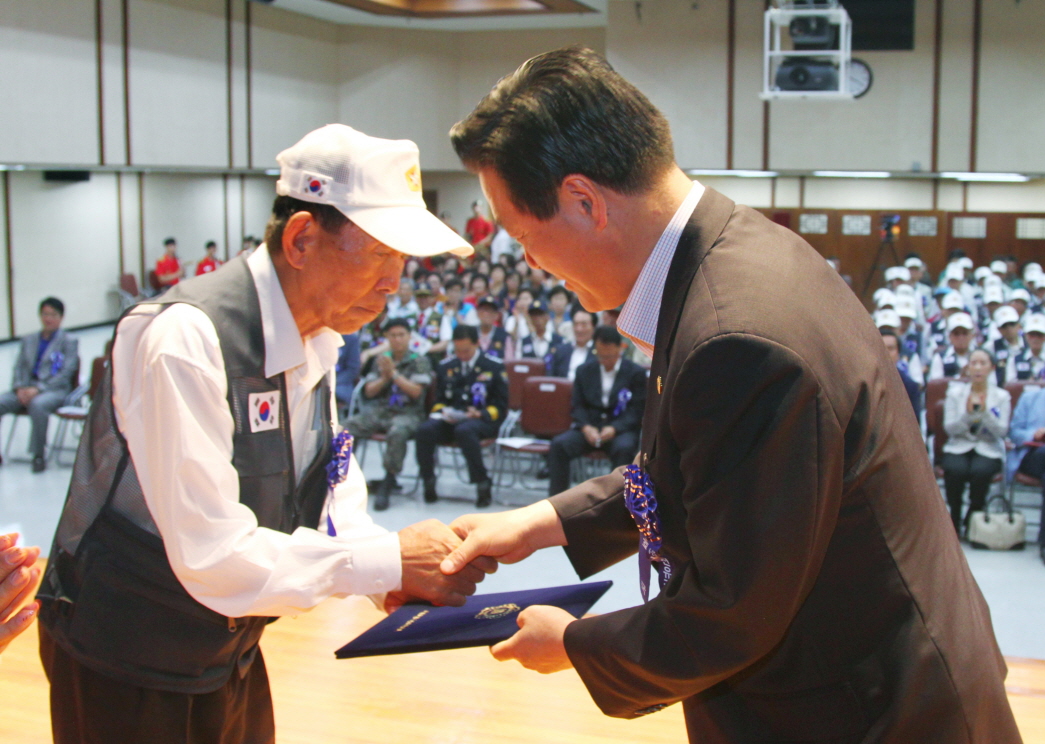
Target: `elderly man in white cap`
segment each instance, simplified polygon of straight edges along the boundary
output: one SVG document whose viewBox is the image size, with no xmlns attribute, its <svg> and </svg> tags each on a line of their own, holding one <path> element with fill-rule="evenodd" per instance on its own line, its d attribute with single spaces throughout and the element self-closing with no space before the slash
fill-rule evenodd
<svg viewBox="0 0 1045 744">
<path fill-rule="evenodd" d="M 351 452 L 352 438 L 336 426 L 332 385 L 340 338 L 374 319 L 398 285 L 406 255 L 469 254 L 472 248 L 424 208 L 417 147 L 411 142 L 376 139 L 342 125 L 329 125 L 307 135 L 277 158 L 282 169 L 264 246 L 212 273 L 182 282 L 159 300 L 132 307 L 117 324 L 111 366 L 94 400 L 41 590 L 41 657 L 51 685 L 52 728 L 55 742 L 265 743 L 275 741 L 271 696 L 258 641 L 266 624 L 281 616 L 305 612 L 331 596 L 368 595 L 387 610 L 413 599 L 460 606 L 493 563 L 472 564 L 461 581 L 442 575 L 437 564 L 460 540 L 434 519 L 390 533 L 370 521 L 364 477 Z"/>
<path fill-rule="evenodd" d="M 1025 345 L 1014 358 L 1009 366 L 1006 382 L 1014 381 L 1039 380 L 1045 379 L 1045 333 L 1045 314 L 1035 313 L 1028 316 L 1024 324 L 1024 339 Z"/>
<path fill-rule="evenodd" d="M 992 330 L 996 331 L 998 335 L 993 340 L 989 339 L 983 346 L 993 355 L 995 362 L 996 383 L 1003 386 L 1009 378 L 1013 361 L 1024 348 L 1019 313 L 1012 307 L 1008 305 L 1000 306 L 994 313 Z"/>
<path fill-rule="evenodd" d="M 975 326 L 970 315 L 964 312 L 956 312 L 948 318 L 947 322 L 949 345 L 935 353 L 930 364 L 929 381 L 944 378 L 957 378 L 961 376 L 968 362 L 970 350 L 974 335 Z"/>
<path fill-rule="evenodd" d="M 948 290 L 940 299 L 940 314 L 930 321 L 927 334 L 928 347 L 926 351 L 927 358 L 931 360 L 933 353 L 947 345 L 947 319 L 957 312 L 964 312 L 966 308 L 960 293 Z"/>
<path fill-rule="evenodd" d="M 876 312 L 874 316 L 875 323 L 880 332 L 890 334 L 898 339 L 898 357 L 896 361 L 899 369 L 920 387 L 924 386 L 924 368 L 921 360 L 917 353 L 917 349 L 913 349 L 903 344 L 905 322 L 896 309 L 884 309 Z M 909 319 L 906 325 L 910 326 Z"/>
</svg>

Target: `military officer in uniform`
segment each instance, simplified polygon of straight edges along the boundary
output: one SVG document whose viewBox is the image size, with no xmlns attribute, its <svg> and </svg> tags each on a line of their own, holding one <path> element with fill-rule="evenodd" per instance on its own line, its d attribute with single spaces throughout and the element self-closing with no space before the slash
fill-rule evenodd
<svg viewBox="0 0 1045 744">
<path fill-rule="evenodd" d="M 374 509 L 380 511 L 387 510 L 391 493 L 398 486 L 396 476 L 401 472 L 408 442 L 424 419 L 425 394 L 431 382 L 431 365 L 427 357 L 409 350 L 411 338 L 410 320 L 402 317 L 389 320 L 383 328 L 390 350 L 379 355 L 364 381 L 362 411 L 347 422 L 347 427 L 356 437 L 369 437 L 379 433 L 387 436 L 383 462 L 386 474 L 375 492 Z"/>
<path fill-rule="evenodd" d="M 507 378 L 503 362 L 483 354 L 479 346 L 477 327 L 461 323 L 453 332 L 454 358 L 439 364 L 436 376 L 436 399 L 430 419 L 422 424 L 416 434 L 418 467 L 424 484 L 424 501 L 431 503 L 438 499 L 434 469 L 437 444 L 457 443 L 467 464 L 470 480 L 477 487 L 477 507 L 488 507 L 492 499 L 492 485 L 482 458 L 481 440 L 495 437 L 504 418 L 508 403 Z"/>
<path fill-rule="evenodd" d="M 566 343 L 565 339 L 549 327 L 550 313 L 546 301 L 539 299 L 535 299 L 527 311 L 533 328 L 533 332 L 521 340 L 518 357 L 544 359 L 546 366 L 550 366 L 555 351 Z"/>
</svg>

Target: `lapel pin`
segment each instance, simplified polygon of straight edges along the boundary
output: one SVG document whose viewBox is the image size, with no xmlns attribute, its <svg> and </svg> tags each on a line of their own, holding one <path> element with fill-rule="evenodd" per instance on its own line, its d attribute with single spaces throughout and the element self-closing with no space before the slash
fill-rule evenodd
<svg viewBox="0 0 1045 744">
<path fill-rule="evenodd" d="M 658 375 L 657 380 L 657 389 L 658 395 L 662 393 L 662 377 Z"/>
</svg>

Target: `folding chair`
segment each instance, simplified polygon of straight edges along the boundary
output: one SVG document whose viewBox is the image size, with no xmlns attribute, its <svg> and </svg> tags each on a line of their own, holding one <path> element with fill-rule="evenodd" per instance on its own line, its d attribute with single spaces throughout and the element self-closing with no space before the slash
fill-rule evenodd
<svg viewBox="0 0 1045 744">
<path fill-rule="evenodd" d="M 74 425 L 79 425 L 81 433 L 90 408 L 90 403 L 94 398 L 103 376 L 109 360 L 107 356 L 95 358 L 92 362 L 92 369 L 89 381 L 72 392 L 61 407 L 55 413 L 59 420 L 47 458 L 59 466 L 63 465 L 60 458 L 63 451 L 71 451 L 75 454 L 78 448 L 79 434 L 76 438 L 77 445 L 69 447 L 65 446 L 65 440 L 69 430 Z"/>
<path fill-rule="evenodd" d="M 519 427 L 524 435 L 522 439 L 502 437 L 497 440 L 494 451 L 496 476 L 495 481 L 498 488 L 502 487 L 502 479 L 505 472 L 509 470 L 511 477 L 510 485 L 517 483 L 525 489 L 544 489 L 547 485 L 538 483 L 528 484 L 525 479 L 525 471 L 520 467 L 523 460 L 529 459 L 531 471 L 535 463 L 541 463 L 550 450 L 550 441 L 552 437 L 567 430 L 572 426 L 571 407 L 573 382 L 566 378 L 535 376 L 527 378 L 523 386 L 522 404 Z"/>
</svg>

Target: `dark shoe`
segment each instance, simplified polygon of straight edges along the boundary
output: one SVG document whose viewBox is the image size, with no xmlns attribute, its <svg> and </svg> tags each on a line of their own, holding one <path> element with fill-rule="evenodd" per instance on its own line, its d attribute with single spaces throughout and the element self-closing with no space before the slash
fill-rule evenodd
<svg viewBox="0 0 1045 744">
<path fill-rule="evenodd" d="M 374 506 L 374 511 L 383 511 L 389 508 L 391 489 L 391 484 L 387 478 L 381 482 L 375 493 Z"/>
<path fill-rule="evenodd" d="M 33 458 L 32 465 L 32 473 L 39 473 L 44 471 L 46 466 L 44 458 L 41 456 L 37 456 Z"/>
<path fill-rule="evenodd" d="M 438 496 L 436 492 L 436 479 L 432 477 L 423 479 L 424 491 L 424 501 L 427 503 L 434 503 L 438 500 Z"/>
<path fill-rule="evenodd" d="M 492 502 L 492 484 L 490 480 L 486 480 L 477 484 L 477 493 L 476 508 L 484 508 L 490 506 Z"/>
</svg>

